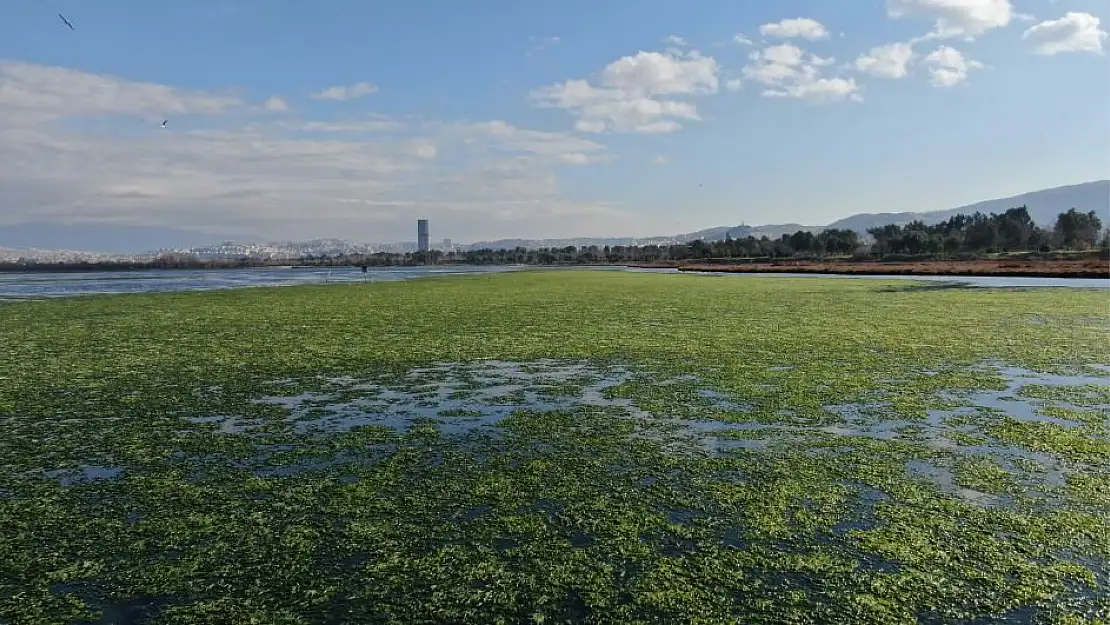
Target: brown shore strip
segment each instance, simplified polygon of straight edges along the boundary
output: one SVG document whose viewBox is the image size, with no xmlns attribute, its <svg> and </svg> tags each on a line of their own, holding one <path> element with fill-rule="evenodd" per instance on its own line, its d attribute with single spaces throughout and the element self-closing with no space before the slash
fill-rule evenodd
<svg viewBox="0 0 1110 625">
<path fill-rule="evenodd" d="M 1079 278 L 1110 278 L 1110 261 L 1094 258 L 1076 260 L 943 260 L 900 262 L 862 261 L 823 262 L 815 261 L 789 261 L 780 263 L 744 264 L 688 264 L 678 267 L 680 271 L 736 273 L 799 273 L 865 275 L 914 275 Z"/>
</svg>

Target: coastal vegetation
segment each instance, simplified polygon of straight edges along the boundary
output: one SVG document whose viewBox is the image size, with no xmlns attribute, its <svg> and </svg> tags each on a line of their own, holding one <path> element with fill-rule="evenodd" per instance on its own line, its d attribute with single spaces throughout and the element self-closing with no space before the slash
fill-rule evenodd
<svg viewBox="0 0 1110 625">
<path fill-rule="evenodd" d="M 878 280 L 727 280 L 680 274 L 532 271 L 407 282 L 75 298 L 0 306 L 0 584 L 0 623 L 631 622 L 861 623 L 980 622 L 1106 623 L 1110 613 L 1110 386 L 1106 382 L 1110 320 L 1104 292 L 961 288 Z"/>
</svg>

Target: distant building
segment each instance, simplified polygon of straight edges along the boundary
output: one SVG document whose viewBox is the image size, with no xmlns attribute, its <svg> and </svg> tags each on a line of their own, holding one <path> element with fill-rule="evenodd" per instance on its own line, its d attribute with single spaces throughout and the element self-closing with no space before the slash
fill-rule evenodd
<svg viewBox="0 0 1110 625">
<path fill-rule="evenodd" d="M 429 251 L 429 223 L 427 219 L 419 219 L 417 226 L 418 231 L 417 236 L 418 252 L 425 252 Z"/>
<path fill-rule="evenodd" d="M 452 242 L 451 238 L 444 238 L 442 244 L 442 251 L 449 253 L 453 251 Z"/>
</svg>

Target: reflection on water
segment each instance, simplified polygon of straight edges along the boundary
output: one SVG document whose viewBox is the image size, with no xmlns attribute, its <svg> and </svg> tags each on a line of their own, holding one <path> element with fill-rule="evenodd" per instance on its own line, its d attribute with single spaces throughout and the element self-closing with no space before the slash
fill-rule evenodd
<svg viewBox="0 0 1110 625">
<path fill-rule="evenodd" d="M 1064 287 L 1075 288 L 1110 288 L 1110 279 L 1082 278 L 983 276 L 903 275 L 820 274 L 810 273 L 764 272 L 738 273 L 682 271 L 685 274 L 709 276 L 755 278 L 775 278 L 853 279 L 888 280 L 902 280 L 945 283 L 960 286 L 995 288 Z"/>
<path fill-rule="evenodd" d="M 403 280 L 421 277 L 512 271 L 518 268 L 501 266 L 459 267 L 402 267 L 380 268 L 364 273 L 357 267 L 321 267 L 299 268 L 288 267 L 208 270 L 155 270 L 54 273 L 0 273 L 0 301 L 9 300 L 51 298 L 80 295 L 205 290 L 270 286 L 288 286 L 306 284 L 379 282 Z"/>
<path fill-rule="evenodd" d="M 261 268 L 205 270 L 155 270 L 55 273 L 0 273 L 0 302 L 7 301 L 98 294 L 188 291 L 268 286 L 287 286 L 305 284 L 373 282 L 393 281 L 432 276 L 445 276 L 552 268 L 513 266 L 436 266 L 432 267 L 400 267 L 380 268 L 364 273 L 357 267 Z M 1110 279 L 1036 278 L 973 276 L 890 276 L 774 273 L 752 273 L 746 274 L 682 272 L 691 276 L 740 279 L 751 278 L 787 278 L 896 280 L 941 283 L 959 286 L 1000 288 L 1055 287 L 1088 288 L 1110 288 Z M 679 273 L 677 269 L 610 266 L 559 267 L 559 270 L 604 270 L 640 273 Z"/>
<path fill-rule="evenodd" d="M 346 378 L 328 380 L 328 392 L 263 397 L 256 402 L 282 407 L 298 434 L 340 432 L 363 426 L 382 426 L 404 432 L 419 424 L 432 424 L 445 435 L 464 435 L 496 425 L 517 411 L 549 412 L 569 410 L 596 409 L 642 422 L 656 421 L 659 417 L 638 407 L 633 399 L 614 395 L 617 388 L 633 379 L 634 371 L 625 367 L 599 368 L 585 362 L 570 362 L 543 359 L 526 363 L 489 360 L 470 363 L 441 363 L 412 370 L 399 381 L 358 381 Z M 701 386 L 701 380 L 693 378 L 698 387 L 693 398 L 706 412 L 744 409 L 727 395 Z M 671 419 L 671 425 L 706 431 L 730 427 L 720 421 L 689 419 Z M 221 423 L 221 429 L 243 430 L 243 424 L 227 425 L 233 418 L 209 418 L 204 422 Z M 679 378 L 657 380 L 659 384 L 691 382 L 686 375 Z"/>
</svg>

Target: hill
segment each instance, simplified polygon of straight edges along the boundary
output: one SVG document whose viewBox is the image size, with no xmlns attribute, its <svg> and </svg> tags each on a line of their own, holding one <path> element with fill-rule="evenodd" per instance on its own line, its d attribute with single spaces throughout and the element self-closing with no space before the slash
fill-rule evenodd
<svg viewBox="0 0 1110 625">
<path fill-rule="evenodd" d="M 802 230 L 818 232 L 827 228 L 850 229 L 866 237 L 866 229 L 891 224 L 904 225 L 915 220 L 921 220 L 931 225 L 962 213 L 1002 213 L 1011 208 L 1025 205 L 1036 224 L 1052 228 L 1058 215 L 1072 207 L 1084 212 L 1093 210 L 1101 215 L 1110 214 L 1110 179 L 1039 190 L 1009 197 L 983 201 L 956 208 L 926 212 L 881 213 L 859 213 L 836 221 L 826 226 L 809 226 L 795 223 L 754 226 L 744 224 L 735 226 L 719 226 L 685 234 L 637 239 L 629 238 L 590 238 L 530 240 L 520 239 L 507 239 L 480 242 L 460 247 L 460 249 L 499 249 L 582 246 L 665 244 L 698 240 L 713 241 L 722 240 L 729 234 L 734 238 L 766 236 L 773 239 Z"/>
<path fill-rule="evenodd" d="M 891 224 L 904 225 L 916 220 L 921 220 L 930 225 L 946 220 L 958 214 L 988 213 L 1002 213 L 1011 208 L 1026 206 L 1034 222 L 1045 227 L 1053 227 L 1058 215 L 1073 207 L 1082 212 L 1093 211 L 1104 217 L 1110 212 L 1110 179 L 1045 189 L 1005 198 L 982 201 L 952 209 L 928 212 L 878 213 L 863 213 L 850 216 L 829 224 L 827 228 L 850 229 L 863 235 L 870 228 Z"/>
<path fill-rule="evenodd" d="M 734 238 L 744 238 L 750 236 L 757 238 L 764 236 L 774 239 L 780 237 L 784 234 L 792 234 L 800 230 L 815 231 L 823 230 L 822 226 L 809 226 L 793 223 L 785 224 L 754 226 L 743 225 L 730 227 L 717 227 L 686 234 L 679 237 L 683 242 L 687 242 L 699 239 L 707 241 L 716 241 L 725 239 L 727 234 Z"/>
<path fill-rule="evenodd" d="M 983 201 L 951 209 L 928 212 L 862 213 L 843 218 L 825 226 L 810 226 L 792 223 L 785 224 L 721 226 L 684 234 L 637 238 L 630 237 L 539 239 L 502 239 L 455 246 L 458 250 L 581 247 L 594 245 L 599 247 L 682 243 L 700 239 L 708 241 L 721 240 L 730 234 L 735 239 L 749 236 L 776 238 L 802 230 L 817 232 L 826 228 L 851 229 L 865 236 L 867 229 L 888 224 L 902 225 L 918 219 L 932 225 L 960 213 L 1001 213 L 1010 208 L 1025 205 L 1036 223 L 1050 228 L 1059 214 L 1073 207 L 1084 212 L 1092 210 L 1103 216 L 1110 214 L 1110 179 L 1034 191 L 1010 197 Z M 378 251 L 413 251 L 415 243 L 371 244 L 334 240 L 269 243 L 234 243 L 230 241 L 259 240 L 255 238 L 209 235 L 184 229 L 106 224 L 71 224 L 25 223 L 0 227 L 0 246 L 16 250 L 71 250 L 77 252 L 122 253 L 145 253 L 160 249 L 190 250 L 206 256 L 225 256 L 257 255 L 273 257 L 296 257 L 308 254 L 364 253 Z"/>
</svg>

